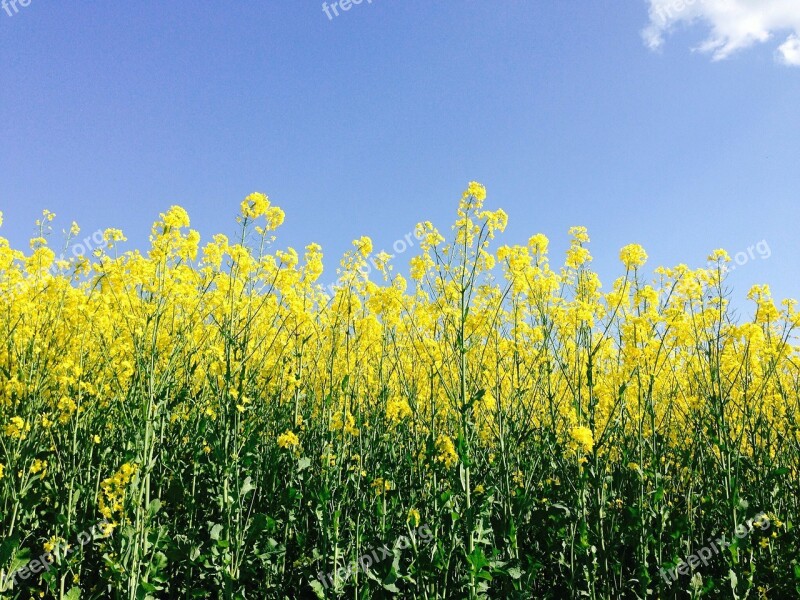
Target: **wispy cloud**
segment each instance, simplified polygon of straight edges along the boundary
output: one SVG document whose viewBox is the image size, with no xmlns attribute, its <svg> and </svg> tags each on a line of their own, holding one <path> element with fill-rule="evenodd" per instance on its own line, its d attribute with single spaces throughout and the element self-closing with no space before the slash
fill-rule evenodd
<svg viewBox="0 0 800 600">
<path fill-rule="evenodd" d="M 736 52 L 760 43 L 766 43 L 774 38 L 786 36 L 776 47 L 776 59 L 785 65 L 800 66 L 800 0 L 648 0 L 650 23 L 642 32 L 646 44 L 653 50 L 661 48 L 667 35 L 680 25 L 701 24 L 707 26 L 710 30 L 707 38 L 695 49 L 710 54 L 713 60 L 726 59 Z"/>
</svg>

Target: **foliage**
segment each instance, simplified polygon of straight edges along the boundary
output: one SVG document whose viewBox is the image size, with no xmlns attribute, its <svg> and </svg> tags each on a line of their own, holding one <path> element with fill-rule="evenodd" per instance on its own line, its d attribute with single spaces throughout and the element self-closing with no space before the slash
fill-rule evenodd
<svg viewBox="0 0 800 600">
<path fill-rule="evenodd" d="M 46 212 L 27 255 L 0 238 L 0 584 L 4 598 L 524 598 L 791 598 L 800 595 L 800 542 L 793 524 L 798 514 L 800 456 L 798 348 L 792 343 L 800 318 L 791 301 L 777 309 L 764 285 L 750 290 L 756 316 L 742 324 L 732 317 L 724 282 L 727 254 L 716 251 L 708 268 L 658 268 L 653 283 L 642 281 L 643 248 L 631 244 L 619 254 L 626 272 L 606 292 L 589 266 L 588 233 L 576 226 L 563 268 L 551 270 L 546 237 L 534 235 L 526 246 L 491 248 L 507 221 L 505 212 L 484 210 L 485 189 L 473 182 L 461 198 L 449 242 L 429 221 L 416 228 L 421 252 L 411 260 L 410 282 L 394 272 L 388 254 L 373 256 L 370 238 L 360 238 L 340 262 L 338 289 L 329 296 L 318 282 L 323 271 L 321 247 L 309 244 L 302 260 L 294 249 L 272 249 L 284 213 L 260 193 L 242 202 L 238 241 L 219 234 L 203 247 L 184 210 L 174 206 L 153 225 L 150 253 L 117 252 L 122 232 L 106 230 L 106 245 L 90 259 L 57 260 L 46 240 L 53 214 Z M 723 534 L 734 543 L 673 582 L 669 570 Z M 18 570 L 57 546 L 46 569 L 23 579 Z M 770 526 L 736 538 L 736 528 L 764 512 Z M 102 535 L 76 541 L 103 519 Z M 365 274 L 370 259 L 380 275 L 376 283 Z M 370 568 L 353 568 L 370 555 Z"/>
</svg>

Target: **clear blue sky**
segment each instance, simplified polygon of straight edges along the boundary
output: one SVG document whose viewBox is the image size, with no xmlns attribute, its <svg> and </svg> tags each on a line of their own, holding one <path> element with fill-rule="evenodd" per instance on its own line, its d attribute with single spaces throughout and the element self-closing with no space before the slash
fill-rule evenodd
<svg viewBox="0 0 800 600">
<path fill-rule="evenodd" d="M 487 207 L 504 207 L 511 219 L 503 241 L 522 244 L 535 232 L 547 234 L 559 265 L 571 224 L 588 226 L 596 265 L 607 286 L 620 271 L 618 249 L 631 241 L 643 244 L 650 255 L 649 267 L 683 262 L 699 267 L 712 249 L 724 246 L 732 255 L 766 239 L 772 256 L 752 260 L 731 275 L 738 297 L 754 282 L 770 282 L 777 297 L 800 297 L 800 68 L 777 61 L 775 44 L 757 44 L 722 57 L 691 50 L 709 36 L 710 24 L 672 22 L 658 50 L 651 50 L 641 34 L 650 21 L 646 0 L 469 2 L 416 0 L 366 0 L 329 20 L 318 1 L 268 1 L 233 3 L 111 2 L 53 2 L 34 0 L 11 15 L 0 9 L 0 209 L 6 217 L 0 233 L 21 248 L 33 232 L 33 222 L 45 207 L 57 212 L 59 230 L 75 219 L 86 233 L 105 227 L 123 228 L 130 247 L 146 248 L 150 223 L 171 204 L 184 205 L 205 240 L 215 232 L 233 233 L 239 201 L 250 191 L 263 191 L 288 214 L 277 243 L 301 248 L 313 240 L 324 246 L 328 282 L 341 254 L 355 236 L 371 235 L 377 250 L 389 247 L 423 219 L 448 228 L 461 190 L 473 178 L 488 186 Z M 787 62 L 794 47 L 784 46 Z"/>
</svg>

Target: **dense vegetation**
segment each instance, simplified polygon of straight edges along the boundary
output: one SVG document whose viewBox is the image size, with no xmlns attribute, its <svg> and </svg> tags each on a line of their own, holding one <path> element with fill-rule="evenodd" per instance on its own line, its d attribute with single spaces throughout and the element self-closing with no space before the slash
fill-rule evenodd
<svg viewBox="0 0 800 600">
<path fill-rule="evenodd" d="M 153 225 L 150 252 L 116 252 L 123 232 L 107 229 L 104 246 L 91 257 L 60 260 L 47 244 L 52 213 L 45 212 L 29 254 L 16 250 L 0 237 L 0 581 L 3 598 L 591 598 L 800 598 L 800 541 L 794 526 L 800 501 L 800 372 L 795 334 L 800 318 L 793 302 L 775 306 L 765 285 L 752 288 L 753 320 L 733 320 L 725 285 L 726 252 L 717 250 L 705 268 L 659 268 L 650 282 L 640 272 L 647 255 L 638 244 L 621 249 L 622 274 L 605 292 L 590 265 L 587 231 L 575 226 L 564 266 L 551 270 L 547 237 L 535 234 L 526 246 L 497 246 L 493 238 L 506 227 L 505 212 L 484 210 L 485 189 L 473 182 L 464 193 L 448 240 L 430 222 L 420 223 L 408 281 L 363 237 L 342 260 L 333 296 L 321 287 L 322 249 L 311 243 L 302 259 L 294 249 L 276 250 L 273 234 L 284 214 L 260 193 L 242 202 L 238 240 L 219 235 L 202 248 L 184 210 L 174 206 Z"/>
</svg>

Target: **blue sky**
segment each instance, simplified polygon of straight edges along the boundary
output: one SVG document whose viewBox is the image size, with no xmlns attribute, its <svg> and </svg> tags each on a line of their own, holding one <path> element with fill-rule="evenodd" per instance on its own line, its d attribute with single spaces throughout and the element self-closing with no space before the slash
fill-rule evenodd
<svg viewBox="0 0 800 600">
<path fill-rule="evenodd" d="M 233 233 L 239 202 L 249 191 L 263 191 L 288 214 L 277 244 L 299 248 L 314 240 L 324 246 L 328 283 L 341 254 L 355 237 L 371 235 L 377 250 L 390 247 L 424 219 L 446 229 L 453 220 L 459 194 L 470 179 L 487 185 L 487 208 L 503 207 L 511 218 L 503 242 L 524 243 L 533 232 L 549 235 L 556 265 L 561 262 L 570 225 L 588 226 L 596 265 L 606 285 L 621 272 L 617 250 L 631 241 L 643 244 L 650 255 L 649 267 L 684 263 L 699 267 L 712 249 L 724 246 L 732 255 L 765 240 L 770 250 L 767 260 L 757 253 L 730 276 L 736 295 L 743 298 L 752 283 L 770 283 L 777 297 L 800 297 L 800 242 L 796 233 L 800 215 L 800 9 L 794 0 L 645 0 L 462 2 L 367 0 L 329 19 L 318 2 L 169 3 L 165 2 L 58 3 L 39 0 L 0 11 L 0 207 L 5 221 L 0 234 L 23 248 L 43 207 L 56 212 L 58 230 L 77 220 L 86 235 L 105 226 L 124 229 L 131 247 L 146 248 L 150 223 L 171 204 L 184 205 L 204 239 L 217 232 Z M 411 251 L 396 258 L 406 264 Z"/>
</svg>

